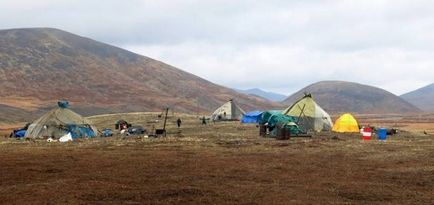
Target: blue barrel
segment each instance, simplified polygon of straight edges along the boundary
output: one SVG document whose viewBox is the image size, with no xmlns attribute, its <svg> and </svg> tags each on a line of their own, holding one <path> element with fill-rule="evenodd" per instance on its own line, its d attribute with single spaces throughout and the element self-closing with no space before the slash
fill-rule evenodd
<svg viewBox="0 0 434 205">
<path fill-rule="evenodd" d="M 378 139 L 381 140 L 386 140 L 387 138 L 387 129 L 385 128 L 379 128 L 377 132 L 378 136 Z"/>
</svg>

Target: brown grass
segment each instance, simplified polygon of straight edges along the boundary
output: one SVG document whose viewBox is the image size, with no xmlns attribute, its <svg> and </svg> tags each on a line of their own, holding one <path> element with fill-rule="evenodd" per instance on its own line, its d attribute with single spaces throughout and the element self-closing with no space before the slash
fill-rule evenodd
<svg viewBox="0 0 434 205">
<path fill-rule="evenodd" d="M 257 136 L 257 128 L 253 125 L 242 125 L 237 122 L 225 122 L 202 126 L 196 116 L 181 115 L 184 122 L 180 131 L 173 126 L 178 114 L 169 119 L 169 137 L 154 139 L 139 137 L 124 138 L 120 136 L 87 140 L 64 144 L 39 141 L 34 142 L 5 139 L 0 140 L 0 203 L 9 204 L 199 204 L 432 204 L 434 184 L 434 136 L 402 132 L 383 143 L 375 140 L 363 142 L 357 134 L 316 133 L 312 138 L 293 138 L 287 141 L 281 141 Z M 99 128 L 112 126 L 116 119 L 122 118 L 134 124 L 141 124 L 148 128 L 161 126 L 161 121 L 157 123 L 149 123 L 157 118 L 155 113 L 95 117 L 91 118 Z"/>
</svg>

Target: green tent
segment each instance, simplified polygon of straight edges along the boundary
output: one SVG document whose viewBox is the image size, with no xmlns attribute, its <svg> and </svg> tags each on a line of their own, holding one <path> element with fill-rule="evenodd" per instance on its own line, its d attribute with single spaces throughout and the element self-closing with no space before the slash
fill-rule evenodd
<svg viewBox="0 0 434 205">
<path fill-rule="evenodd" d="M 303 98 L 299 100 L 291 106 L 284 110 L 282 114 L 290 116 L 297 117 L 298 119 L 297 123 L 303 131 L 315 131 L 317 132 L 322 131 L 328 131 L 332 129 L 333 125 L 330 117 L 328 113 L 326 112 L 315 102 L 310 94 L 306 94 Z"/>
<path fill-rule="evenodd" d="M 262 118 L 260 124 L 267 124 L 271 136 L 275 136 L 277 135 L 277 131 L 276 127 L 283 127 L 287 129 L 289 129 L 291 134 L 300 134 L 301 132 L 296 123 L 297 122 L 297 118 L 296 117 L 288 116 L 283 114 L 279 111 L 272 110 L 270 111 L 265 111 L 262 116 Z"/>
<path fill-rule="evenodd" d="M 280 110 L 267 110 L 269 111 L 264 111 L 262 115 L 259 123 L 262 124 L 268 123 L 268 121 L 270 118 L 272 116 L 276 114 L 279 114 L 283 112 Z"/>
</svg>

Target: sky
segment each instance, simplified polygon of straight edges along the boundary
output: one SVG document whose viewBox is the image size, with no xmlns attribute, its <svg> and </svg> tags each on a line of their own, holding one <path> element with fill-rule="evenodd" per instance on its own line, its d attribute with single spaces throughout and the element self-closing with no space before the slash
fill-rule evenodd
<svg viewBox="0 0 434 205">
<path fill-rule="evenodd" d="M 0 0 L 0 29 L 35 27 L 50 27 L 57 28 L 123 48 L 164 62 L 218 84 L 233 88 L 244 89 L 257 88 L 289 95 L 312 83 L 325 80 L 339 80 L 355 82 L 379 87 L 398 95 L 408 92 L 432 83 L 434 78 L 434 1 L 410 0 L 277 0 L 258 1 L 254 0 L 108 0 L 101 1 L 90 0 Z"/>
</svg>

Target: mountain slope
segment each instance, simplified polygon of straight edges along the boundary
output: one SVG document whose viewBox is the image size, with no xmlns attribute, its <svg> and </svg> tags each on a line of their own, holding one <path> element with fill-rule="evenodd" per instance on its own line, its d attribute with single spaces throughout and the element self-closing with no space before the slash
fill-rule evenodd
<svg viewBox="0 0 434 205">
<path fill-rule="evenodd" d="M 252 88 L 254 89 L 240 90 L 237 89 L 237 91 L 242 93 L 252 95 L 259 96 L 266 99 L 277 102 L 280 102 L 287 98 L 287 96 L 280 94 L 272 92 L 265 91 L 257 88 Z"/>
<path fill-rule="evenodd" d="M 311 93 L 317 103 L 328 112 L 335 113 L 349 112 L 356 113 L 407 113 L 420 112 L 420 110 L 414 106 L 395 95 L 382 89 L 370 86 L 355 83 L 340 81 L 324 81 L 315 83 L 304 88 L 289 97 L 284 101 L 288 106 L 303 96 L 303 93 Z"/>
<path fill-rule="evenodd" d="M 431 84 L 411 92 L 401 95 L 401 98 L 412 104 L 425 111 L 433 112 L 434 110 L 434 83 L 432 84 Z"/>
<path fill-rule="evenodd" d="M 52 104 L 60 99 L 66 99 L 70 101 L 74 108 L 86 115 L 111 112 L 144 111 L 159 111 L 166 106 L 172 106 L 176 111 L 198 112 L 208 112 L 228 100 L 233 98 L 246 110 L 279 106 L 263 99 L 238 93 L 230 89 L 220 86 L 164 63 L 112 46 L 56 29 L 46 28 L 33 28 L 29 29 L 22 29 L 0 30 L 0 97 L 0 104 L 33 111 Z"/>
</svg>

